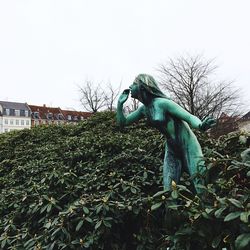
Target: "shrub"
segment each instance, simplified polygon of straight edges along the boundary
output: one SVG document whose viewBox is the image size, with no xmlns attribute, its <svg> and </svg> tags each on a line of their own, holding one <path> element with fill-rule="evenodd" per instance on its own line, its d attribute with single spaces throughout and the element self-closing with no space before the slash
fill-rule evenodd
<svg viewBox="0 0 250 250">
<path fill-rule="evenodd" d="M 204 191 L 200 197 L 192 192 L 191 177 L 184 173 L 179 185 L 174 184 L 171 192 L 163 191 L 162 182 L 162 163 L 164 152 L 164 138 L 156 131 L 149 128 L 142 122 L 121 130 L 117 127 L 112 113 L 100 113 L 75 126 L 44 126 L 0 135 L 0 185 L 1 189 L 0 204 L 0 249 L 114 249 L 173 249 L 220 249 L 224 247 L 231 249 L 248 249 L 250 236 L 249 221 L 249 186 L 250 164 L 241 162 L 240 153 L 245 147 L 244 140 L 248 135 L 237 133 L 231 134 L 218 140 L 212 140 L 203 135 L 198 135 L 205 151 L 207 171 L 207 185 L 200 186 Z"/>
</svg>

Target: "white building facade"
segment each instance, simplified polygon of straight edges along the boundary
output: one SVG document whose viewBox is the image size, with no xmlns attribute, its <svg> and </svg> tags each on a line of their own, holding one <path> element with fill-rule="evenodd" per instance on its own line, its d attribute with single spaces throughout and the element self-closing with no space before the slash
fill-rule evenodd
<svg viewBox="0 0 250 250">
<path fill-rule="evenodd" d="M 31 126 L 31 112 L 29 106 L 25 103 L 18 103 L 14 102 L 0 101 L 0 133 L 11 132 L 9 131 L 18 130 L 25 129 L 25 128 L 29 129 Z"/>
<path fill-rule="evenodd" d="M 246 132 L 250 132 L 250 111 L 242 117 L 239 122 L 239 129 L 242 131 Z"/>
</svg>

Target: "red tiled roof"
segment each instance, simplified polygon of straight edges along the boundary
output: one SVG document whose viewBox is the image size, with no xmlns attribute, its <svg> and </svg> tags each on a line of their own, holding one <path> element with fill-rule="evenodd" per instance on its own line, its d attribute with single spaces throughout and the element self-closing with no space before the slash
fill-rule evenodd
<svg viewBox="0 0 250 250">
<path fill-rule="evenodd" d="M 46 105 L 41 106 L 33 105 L 28 105 L 30 108 L 32 113 L 35 112 L 39 112 L 39 115 L 41 119 L 47 119 L 47 115 L 48 113 L 52 113 L 54 119 L 57 116 L 55 115 L 62 114 L 61 110 L 58 106 L 58 108 L 51 107 L 47 107 Z"/>
<path fill-rule="evenodd" d="M 89 112 L 76 111 L 68 110 L 61 110 L 63 115 L 64 115 L 64 116 L 66 120 L 68 116 L 71 116 L 73 121 L 74 117 L 78 117 L 76 118 L 80 120 L 82 116 L 85 119 L 91 116 L 93 114 Z"/>
<path fill-rule="evenodd" d="M 58 120 L 58 114 L 62 114 L 64 120 L 71 121 L 77 121 L 88 118 L 89 117 L 93 114 L 89 112 L 76 111 L 70 110 L 62 110 L 62 109 L 58 107 L 59 108 L 52 107 L 48 107 L 44 104 L 43 106 L 33 105 L 28 105 L 33 115 L 35 111 L 36 112 L 39 112 L 39 115 L 40 119 L 48 119 L 48 113 L 51 113 L 52 115 L 52 119 Z M 34 116 L 31 117 L 34 118 Z"/>
</svg>

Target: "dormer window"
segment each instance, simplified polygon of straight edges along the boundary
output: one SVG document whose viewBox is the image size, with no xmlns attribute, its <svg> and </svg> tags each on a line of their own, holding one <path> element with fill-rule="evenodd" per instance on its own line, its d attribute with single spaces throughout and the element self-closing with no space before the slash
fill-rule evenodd
<svg viewBox="0 0 250 250">
<path fill-rule="evenodd" d="M 78 119 L 78 117 L 76 116 L 74 116 L 74 120 L 77 121 Z"/>
<path fill-rule="evenodd" d="M 40 117 L 39 116 L 39 112 L 35 112 L 34 111 L 33 116 L 35 119 L 39 119 Z"/>
<path fill-rule="evenodd" d="M 25 116 L 25 110 L 20 110 L 20 116 Z"/>
<path fill-rule="evenodd" d="M 48 113 L 47 114 L 47 119 L 52 120 L 53 116 L 54 115 L 50 112 Z"/>
<path fill-rule="evenodd" d="M 15 116 L 20 116 L 20 110 L 15 110 Z"/>
<path fill-rule="evenodd" d="M 59 113 L 57 116 L 58 118 L 58 120 L 63 120 L 63 115 Z"/>
<path fill-rule="evenodd" d="M 71 120 L 72 119 L 71 115 L 67 115 L 67 120 Z"/>
<path fill-rule="evenodd" d="M 15 109 L 10 109 L 10 116 L 14 116 L 15 114 Z"/>
<path fill-rule="evenodd" d="M 10 114 L 10 109 L 6 108 L 5 112 L 6 110 L 6 115 L 9 116 Z"/>
</svg>

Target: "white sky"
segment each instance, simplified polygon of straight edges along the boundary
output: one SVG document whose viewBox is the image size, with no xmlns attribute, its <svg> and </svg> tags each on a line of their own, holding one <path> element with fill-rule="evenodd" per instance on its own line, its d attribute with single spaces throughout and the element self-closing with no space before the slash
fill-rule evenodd
<svg viewBox="0 0 250 250">
<path fill-rule="evenodd" d="M 48 104 L 56 107 L 81 109 L 77 85 L 81 85 L 86 79 L 103 83 L 110 82 L 117 87 L 121 81 L 124 88 L 130 85 L 138 73 L 148 73 L 157 77 L 156 67 L 169 58 L 186 53 L 197 54 L 202 53 L 208 59 L 215 58 L 219 68 L 218 79 L 235 80 L 235 84 L 243 89 L 245 99 L 247 102 L 250 94 L 250 70 L 249 66 L 250 54 L 250 0 L 244 0 L 80 0 L 0 0 L 0 100 L 23 102 L 36 105 Z"/>
</svg>

